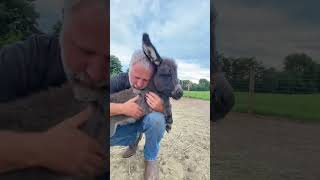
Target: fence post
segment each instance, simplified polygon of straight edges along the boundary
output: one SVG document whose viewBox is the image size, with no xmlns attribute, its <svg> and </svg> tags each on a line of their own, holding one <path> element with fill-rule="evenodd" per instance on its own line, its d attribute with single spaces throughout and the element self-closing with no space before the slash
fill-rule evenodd
<svg viewBox="0 0 320 180">
<path fill-rule="evenodd" d="M 249 89 L 248 104 L 248 113 L 252 113 L 253 112 L 254 96 L 254 81 L 255 77 L 254 79 L 255 73 L 254 75 L 254 70 L 253 66 L 250 67 L 250 71 L 249 80 L 250 78 L 249 85 Z"/>
</svg>

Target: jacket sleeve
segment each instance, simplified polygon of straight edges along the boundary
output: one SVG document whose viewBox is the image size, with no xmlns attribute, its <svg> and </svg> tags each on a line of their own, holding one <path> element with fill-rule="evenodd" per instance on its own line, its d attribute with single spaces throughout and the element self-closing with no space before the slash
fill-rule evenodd
<svg viewBox="0 0 320 180">
<path fill-rule="evenodd" d="M 129 89 L 130 87 L 129 79 L 128 74 L 129 73 L 121 73 L 117 75 L 116 75 L 112 77 L 111 76 L 110 83 L 110 94 L 116 93 L 126 89 Z"/>
<path fill-rule="evenodd" d="M 42 35 L 33 35 L 25 40 L 5 46 L 0 49 L 0 80 L 1 84 L 0 89 L 0 103 L 10 101 L 22 96 L 26 96 L 32 93 L 48 87 L 49 86 L 60 85 L 66 80 L 61 61 L 59 44 L 57 37 Z"/>
</svg>

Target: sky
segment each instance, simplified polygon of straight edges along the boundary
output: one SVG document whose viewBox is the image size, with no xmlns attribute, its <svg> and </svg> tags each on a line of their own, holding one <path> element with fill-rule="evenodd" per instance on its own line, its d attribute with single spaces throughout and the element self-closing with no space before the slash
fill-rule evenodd
<svg viewBox="0 0 320 180">
<path fill-rule="evenodd" d="M 118 57 L 123 65 L 123 71 L 126 71 L 132 54 L 135 50 L 140 49 L 142 45 L 141 41 L 143 32 L 147 32 L 152 42 L 161 56 L 173 58 L 178 65 L 178 77 L 182 80 L 190 80 L 196 83 L 202 78 L 210 80 L 210 0 L 187 0 L 181 1 L 159 0 L 110 0 L 110 25 L 111 29 L 110 36 L 110 53 Z M 45 32 L 50 32 L 53 24 L 61 18 L 61 9 L 63 5 L 63 0 L 36 0 L 36 10 L 40 13 L 39 28 Z"/>
<path fill-rule="evenodd" d="M 52 28 L 53 25 L 59 20 L 61 20 L 62 16 L 63 0 L 36 0 L 35 3 L 35 8 L 37 12 L 38 12 L 40 16 L 38 20 L 38 25 L 40 30 L 47 33 L 51 32 Z"/>
<path fill-rule="evenodd" d="M 111 30 L 110 35 L 111 39 L 110 44 L 110 49 L 111 53 L 119 58 L 123 66 L 123 70 L 126 71 L 132 54 L 135 50 L 142 48 L 142 33 L 147 31 L 152 42 L 161 56 L 174 58 L 178 66 L 178 77 L 182 80 L 190 80 L 197 83 L 202 78 L 210 80 L 210 4 L 209 0 L 187 0 L 181 1 L 159 0 L 132 0 L 128 1 L 120 0 L 111 0 L 110 5 L 111 9 L 110 16 L 110 20 Z"/>
<path fill-rule="evenodd" d="M 218 13 L 217 26 L 217 49 L 226 56 L 239 57 L 255 57 L 267 66 L 281 69 L 285 56 L 291 53 L 303 52 L 312 57 L 316 62 L 320 63 L 320 14 L 317 9 L 320 5 L 320 1 L 316 0 L 234 0 L 212 0 Z M 162 56 L 168 56 L 176 59 L 179 67 L 179 79 L 189 79 L 195 82 L 201 78 L 209 79 L 209 45 L 209 0 L 189 0 L 185 1 L 153 0 L 133 0 L 129 1 L 119 0 L 111 0 L 111 53 L 119 57 L 126 71 L 131 54 L 135 50 L 141 48 L 141 38 L 142 32 L 148 32 L 152 41 Z M 36 8 L 40 13 L 39 25 L 46 33 L 60 17 L 63 0 L 36 0 Z"/>
<path fill-rule="evenodd" d="M 283 60 L 289 53 L 299 53 L 303 52 L 312 57 L 316 62 L 320 63 L 320 14 L 318 9 L 320 6 L 320 0 L 307 0 L 303 1 L 299 0 L 214 0 L 214 4 L 218 15 L 217 24 L 217 36 L 218 40 L 217 44 L 218 48 L 225 56 L 240 57 L 256 57 L 256 59 L 263 62 L 266 66 L 281 69 L 283 66 Z"/>
</svg>

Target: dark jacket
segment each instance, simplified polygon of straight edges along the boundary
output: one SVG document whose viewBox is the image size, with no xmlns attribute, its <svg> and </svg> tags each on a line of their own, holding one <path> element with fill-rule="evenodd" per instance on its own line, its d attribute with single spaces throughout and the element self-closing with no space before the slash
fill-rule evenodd
<svg viewBox="0 0 320 180">
<path fill-rule="evenodd" d="M 110 80 L 110 94 L 116 93 L 126 89 L 129 89 L 131 87 L 129 81 L 128 73 L 120 73 L 120 74 L 113 76 Z"/>
<path fill-rule="evenodd" d="M 5 46 L 0 49 L 0 103 L 14 100 L 19 97 L 30 95 L 30 94 L 47 88 L 50 86 L 55 86 L 60 85 L 66 81 L 66 76 L 64 72 L 60 55 L 60 50 L 58 37 L 45 35 L 34 35 L 23 41 Z"/>
</svg>

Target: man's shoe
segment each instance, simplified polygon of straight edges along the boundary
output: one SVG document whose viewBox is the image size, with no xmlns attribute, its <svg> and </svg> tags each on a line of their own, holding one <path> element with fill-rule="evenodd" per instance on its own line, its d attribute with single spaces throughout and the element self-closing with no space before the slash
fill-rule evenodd
<svg viewBox="0 0 320 180">
<path fill-rule="evenodd" d="M 144 180 L 159 180 L 159 172 L 157 160 L 155 160 L 149 161 L 145 160 L 145 167 L 144 176 Z"/>
<path fill-rule="evenodd" d="M 130 145 L 129 146 L 125 151 L 122 156 L 124 158 L 128 158 L 134 155 L 135 154 L 138 147 L 138 145 L 142 137 L 142 133 L 141 133 L 135 143 Z"/>
</svg>

